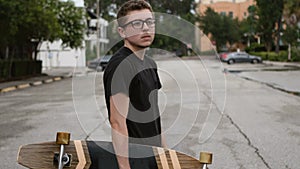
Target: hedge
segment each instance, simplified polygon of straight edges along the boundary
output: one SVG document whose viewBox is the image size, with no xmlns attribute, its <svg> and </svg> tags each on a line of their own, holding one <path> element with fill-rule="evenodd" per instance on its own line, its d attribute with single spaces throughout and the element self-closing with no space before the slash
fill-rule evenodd
<svg viewBox="0 0 300 169">
<path fill-rule="evenodd" d="M 12 61 L 6 60 L 0 60 L 0 79 L 1 81 L 25 77 L 35 75 L 41 74 L 42 72 L 42 61 L 21 60 L 16 60 Z"/>
<path fill-rule="evenodd" d="M 252 51 L 248 52 L 252 55 L 260 56 L 263 60 L 277 61 L 281 61 L 285 62 L 290 60 L 288 60 L 288 51 L 286 50 L 282 51 L 281 50 L 278 54 L 275 52 L 268 52 L 264 51 L 260 52 L 250 52 Z M 290 61 L 295 62 L 299 62 L 300 60 L 300 49 L 294 48 L 292 48 L 291 55 L 291 59 Z"/>
</svg>

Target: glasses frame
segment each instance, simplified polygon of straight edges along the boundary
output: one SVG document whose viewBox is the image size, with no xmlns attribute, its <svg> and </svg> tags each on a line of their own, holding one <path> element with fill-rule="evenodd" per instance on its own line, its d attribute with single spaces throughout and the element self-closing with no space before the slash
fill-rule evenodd
<svg viewBox="0 0 300 169">
<path fill-rule="evenodd" d="M 149 18 L 145 20 L 138 19 L 131 21 L 127 23 L 120 27 L 124 28 L 128 26 L 130 23 L 131 25 L 134 29 L 143 29 L 145 22 L 149 28 L 151 28 L 155 27 L 156 22 L 154 18 Z M 134 22 L 142 22 L 142 23 L 141 27 L 136 27 L 134 26 Z M 152 23 L 149 23 L 149 21 L 153 21 L 153 25 Z"/>
</svg>

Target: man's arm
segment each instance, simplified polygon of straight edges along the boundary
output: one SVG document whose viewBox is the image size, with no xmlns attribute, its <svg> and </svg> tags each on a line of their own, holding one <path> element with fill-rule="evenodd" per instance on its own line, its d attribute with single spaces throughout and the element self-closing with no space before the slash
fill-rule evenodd
<svg viewBox="0 0 300 169">
<path fill-rule="evenodd" d="M 161 135 L 161 146 L 164 148 L 168 148 L 166 143 L 165 136 L 162 132 Z"/>
<path fill-rule="evenodd" d="M 119 169 L 130 169 L 130 166 L 128 158 L 128 134 L 126 122 L 126 118 L 128 113 L 129 101 L 129 97 L 122 93 L 117 94 L 110 97 L 110 122 L 112 129 L 112 141 L 117 158 L 119 166 Z"/>
</svg>

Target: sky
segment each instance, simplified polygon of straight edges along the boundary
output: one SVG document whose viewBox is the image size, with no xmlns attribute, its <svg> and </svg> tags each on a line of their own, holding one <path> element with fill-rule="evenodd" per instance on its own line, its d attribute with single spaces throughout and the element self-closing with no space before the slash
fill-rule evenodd
<svg viewBox="0 0 300 169">
<path fill-rule="evenodd" d="M 75 6 L 78 7 L 84 7 L 84 0 L 70 0 L 75 2 Z M 63 1 L 69 1 L 67 0 L 60 0 Z"/>
</svg>

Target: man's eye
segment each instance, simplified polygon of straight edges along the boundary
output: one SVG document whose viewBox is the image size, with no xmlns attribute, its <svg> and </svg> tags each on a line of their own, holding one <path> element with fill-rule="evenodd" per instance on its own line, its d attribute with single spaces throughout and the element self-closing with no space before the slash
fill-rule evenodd
<svg viewBox="0 0 300 169">
<path fill-rule="evenodd" d="M 135 26 L 141 26 L 142 24 L 142 22 L 138 21 L 131 23 Z"/>
<path fill-rule="evenodd" d="M 156 22 L 153 20 L 149 20 L 145 23 L 147 23 L 147 25 L 152 25 Z"/>
</svg>

